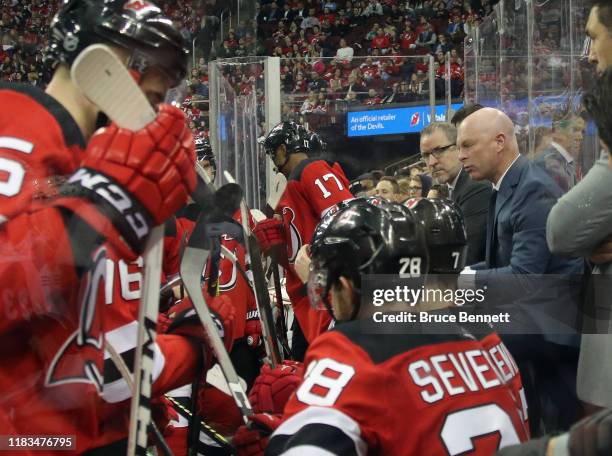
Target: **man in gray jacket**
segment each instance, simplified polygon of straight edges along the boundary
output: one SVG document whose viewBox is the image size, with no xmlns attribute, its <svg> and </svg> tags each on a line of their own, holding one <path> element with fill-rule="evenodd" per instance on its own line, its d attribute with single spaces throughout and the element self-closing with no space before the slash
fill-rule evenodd
<svg viewBox="0 0 612 456">
<path fill-rule="evenodd" d="M 559 200 L 550 213 L 547 225 L 547 240 L 552 251 L 588 257 L 597 264 L 594 273 L 612 275 L 612 156 L 610 152 L 612 148 L 612 68 L 605 72 L 598 82 L 595 93 L 584 97 L 585 106 L 597 125 L 603 149 L 601 157 L 581 182 Z M 607 409 L 587 417 L 572 427 L 570 432 L 553 438 L 546 436 L 518 446 L 507 447 L 498 452 L 498 456 L 606 456 L 612 454 L 612 350 L 610 293 L 595 295 L 594 304 L 595 309 L 594 330 L 607 330 L 607 334 L 583 334 L 578 375 L 578 395 L 582 400 Z M 612 66 L 612 6 L 609 2 L 597 1 L 591 11 L 587 26 L 587 32 L 592 39 L 589 60 L 597 65 L 598 73 Z"/>
<path fill-rule="evenodd" d="M 594 274 L 612 275 L 612 250 L 609 243 L 612 232 L 612 172 L 609 166 L 609 154 L 605 150 L 601 157 L 580 183 L 562 197 L 552 209 L 547 222 L 547 239 L 551 251 L 562 254 L 587 257 L 598 263 L 593 270 Z M 577 392 L 581 400 L 599 407 L 612 407 L 612 339 L 612 289 L 608 286 L 595 286 L 585 313 L 585 332 L 595 333 L 583 335 L 578 369 Z M 592 39 L 589 57 L 590 62 L 597 65 L 597 70 L 600 74 L 612 64 L 612 4 L 600 1 L 593 7 L 587 25 L 587 33 Z M 594 117 L 603 143 L 612 128 L 612 118 L 606 116 L 612 114 L 601 110 L 609 110 L 612 100 L 609 76 L 599 82 L 596 97 L 585 97 L 585 105 Z"/>
</svg>

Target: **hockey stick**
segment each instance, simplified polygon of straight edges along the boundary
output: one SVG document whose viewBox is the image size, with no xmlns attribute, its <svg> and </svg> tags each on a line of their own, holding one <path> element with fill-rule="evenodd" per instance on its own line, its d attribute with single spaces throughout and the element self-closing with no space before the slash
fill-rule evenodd
<svg viewBox="0 0 612 456">
<path fill-rule="evenodd" d="M 275 260 L 271 258 L 270 268 L 272 272 L 273 282 L 275 293 L 276 304 L 280 314 L 279 318 L 280 322 L 279 329 L 281 333 L 281 342 L 286 353 L 291 358 L 293 357 L 289 346 L 287 336 L 288 332 L 285 317 L 285 312 L 282 295 L 279 266 Z M 271 191 L 267 201 L 264 210 L 266 217 L 273 218 L 279 202 L 287 186 L 287 181 L 285 176 L 281 173 L 277 172 L 273 178 Z"/>
<path fill-rule="evenodd" d="M 90 46 L 80 53 L 71 68 L 71 77 L 83 94 L 120 127 L 135 130 L 142 128 L 157 117 L 154 110 L 125 66 L 109 47 L 97 44 Z M 134 363 L 134 392 L 131 403 L 128 454 L 146 455 L 147 449 L 147 433 L 151 418 L 150 404 L 152 376 L 154 362 L 153 345 L 155 340 L 158 311 L 164 229 L 162 225 L 153 229 L 147 242 L 143 256 L 145 262 L 142 299 L 139 307 L 137 347 Z"/>
<path fill-rule="evenodd" d="M 248 417 L 254 413 L 227 351 L 222 341 L 203 294 L 201 286 L 201 277 L 210 253 L 210 245 L 209 236 L 221 235 L 221 231 L 211 224 L 207 223 L 206 215 L 201 214 L 193 230 L 183 254 L 183 258 L 180 265 L 180 272 L 185 287 L 191 299 L 195 310 L 205 329 L 208 340 L 215 356 L 222 370 L 231 393 L 246 423 L 248 422 Z"/>
<path fill-rule="evenodd" d="M 131 373 L 125 362 L 110 342 L 106 340 L 105 344 L 105 348 L 108 352 L 113 363 L 126 383 L 133 397 L 134 391 L 134 385 Z M 154 421 L 151 419 L 151 426 L 156 437 L 162 449 L 167 456 L 174 456 L 172 451 L 165 441 L 162 434 Z"/>
<path fill-rule="evenodd" d="M 245 239 L 245 245 L 250 262 L 252 271 L 256 305 L 258 309 L 262 327 L 262 333 L 267 354 L 272 368 L 276 367 L 283 360 L 276 332 L 268 290 L 265 279 L 265 275 L 261 261 L 261 256 L 258 244 L 250 229 L 248 216 L 249 212 L 247 207 L 245 198 L 243 197 L 241 203 L 241 216 Z M 236 183 L 232 175 L 228 172 L 224 170 L 224 175 L 227 181 L 231 183 Z"/>
</svg>

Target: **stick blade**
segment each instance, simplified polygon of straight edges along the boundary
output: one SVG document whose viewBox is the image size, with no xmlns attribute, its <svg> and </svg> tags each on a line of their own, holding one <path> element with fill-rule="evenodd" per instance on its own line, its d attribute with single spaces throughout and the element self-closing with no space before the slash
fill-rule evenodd
<svg viewBox="0 0 612 456">
<path fill-rule="evenodd" d="M 82 51 L 71 66 L 71 76 L 73 80 L 87 98 L 98 107 L 112 120 L 121 127 L 132 130 L 137 130 L 143 127 L 155 118 L 155 112 L 136 82 L 124 65 L 108 46 L 100 44 L 94 44 Z"/>
<path fill-rule="evenodd" d="M 281 173 L 276 173 L 273 177 L 271 185 L 271 191 L 267 203 L 273 210 L 275 210 L 286 188 L 287 184 L 287 180 L 285 176 Z"/>
</svg>

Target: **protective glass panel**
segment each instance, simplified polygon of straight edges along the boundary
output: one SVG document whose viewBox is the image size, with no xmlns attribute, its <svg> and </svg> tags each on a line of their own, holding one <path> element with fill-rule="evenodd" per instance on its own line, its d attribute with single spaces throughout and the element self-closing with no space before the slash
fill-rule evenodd
<svg viewBox="0 0 612 456">
<path fill-rule="evenodd" d="M 261 126 L 264 119 L 264 58 L 254 57 L 223 59 L 212 62 L 211 85 L 216 102 L 211 104 L 211 122 L 216 123 L 216 128 L 211 129 L 211 141 L 219 166 L 216 180 L 218 184 L 224 183 L 223 172 L 228 171 L 243 188 L 250 207 L 259 208 L 265 199 L 265 156 L 259 147 L 257 140 L 263 133 Z"/>
<path fill-rule="evenodd" d="M 595 70 L 586 60 L 584 53 L 586 36 L 584 31 L 589 9 L 586 1 L 559 0 L 524 2 L 514 1 L 500 1 L 491 14 L 465 40 L 465 98 L 467 103 L 477 103 L 498 108 L 507 113 L 514 122 L 521 153 L 541 164 L 565 192 L 582 178 L 599 155 L 595 129 L 588 120 L 581 103 L 582 95 L 592 84 L 595 77 Z M 572 163 L 570 170 L 559 170 L 559 160 L 551 161 L 549 151 L 558 150 L 559 145 Z"/>
<path fill-rule="evenodd" d="M 350 176 L 356 176 L 370 169 L 384 167 L 391 171 L 418 162 L 418 147 L 414 141 L 415 135 L 434 119 L 443 120 L 460 106 L 463 89 L 463 72 L 460 56 L 455 52 L 439 53 L 433 56 L 424 51 L 417 55 L 406 56 L 392 50 L 389 55 L 351 56 L 329 58 L 313 57 L 281 58 L 281 116 L 283 120 L 292 120 L 304 124 L 311 130 L 319 134 L 327 144 L 328 158 L 339 161 Z"/>
</svg>

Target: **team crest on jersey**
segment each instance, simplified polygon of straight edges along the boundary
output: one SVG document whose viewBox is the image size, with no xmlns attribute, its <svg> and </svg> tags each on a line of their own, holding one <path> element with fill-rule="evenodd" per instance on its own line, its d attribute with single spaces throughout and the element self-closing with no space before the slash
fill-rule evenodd
<svg viewBox="0 0 612 456">
<path fill-rule="evenodd" d="M 290 230 L 290 249 L 288 253 L 289 263 L 293 264 L 298 252 L 303 244 L 299 231 L 294 223 L 296 215 L 293 209 L 289 207 L 283 207 L 282 212 L 284 221 L 286 221 L 285 215 L 288 214 L 289 218 L 288 222 Z"/>
<path fill-rule="evenodd" d="M 231 271 L 228 275 L 227 270 L 220 269 L 219 274 L 218 280 L 219 280 L 218 286 L 220 292 L 226 292 L 231 290 L 236 287 L 238 272 L 238 266 L 228 258 L 221 251 L 221 259 L 226 261 L 230 261 L 232 265 Z M 204 268 L 203 275 L 204 281 L 208 281 L 209 277 L 208 268 L 209 264 L 207 263 Z M 238 251 L 235 247 L 232 251 L 234 257 L 238 258 Z M 232 238 L 225 235 L 221 235 L 223 240 L 231 240 Z"/>
<path fill-rule="evenodd" d="M 102 390 L 103 378 L 101 365 L 103 358 L 102 351 L 104 337 L 99 313 L 102 309 L 97 306 L 98 291 L 105 281 L 106 267 L 106 250 L 101 247 L 94 256 L 94 265 L 85 277 L 83 290 L 80 297 L 79 327 L 66 340 L 55 355 L 49 367 L 45 380 L 45 386 L 55 386 L 73 383 L 88 383 L 94 385 L 99 394 Z"/>
</svg>

